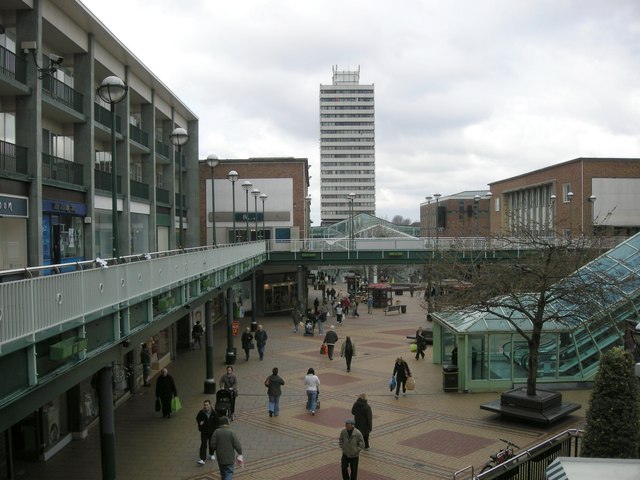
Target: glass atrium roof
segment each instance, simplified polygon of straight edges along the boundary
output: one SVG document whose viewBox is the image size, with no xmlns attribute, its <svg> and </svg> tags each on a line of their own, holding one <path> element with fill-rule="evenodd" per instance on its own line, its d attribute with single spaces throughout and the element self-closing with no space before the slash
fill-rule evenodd
<svg viewBox="0 0 640 480">
<path fill-rule="evenodd" d="M 353 216 L 353 229 L 355 238 L 383 238 L 406 237 L 418 237 L 420 233 L 420 226 L 398 225 L 371 215 L 365 213 L 361 213 Z M 312 227 L 311 234 L 312 238 L 344 238 L 348 237 L 351 230 L 351 218 L 346 219 L 332 225 L 324 227 Z"/>
<path fill-rule="evenodd" d="M 590 277 L 613 278 L 622 282 L 619 286 L 612 286 L 607 293 L 607 304 L 602 306 L 602 310 L 609 311 L 614 309 L 624 301 L 628 302 L 627 312 L 631 308 L 637 312 L 640 306 L 640 232 L 579 269 L 561 282 L 571 281 L 571 277 L 576 276 L 587 282 Z M 514 325 L 500 316 L 490 312 L 472 311 L 443 311 L 433 314 L 439 321 L 458 333 L 499 333 L 516 332 Z M 531 331 L 533 327 L 531 321 L 519 312 L 504 308 L 496 309 L 501 315 L 508 317 L 524 331 Z M 550 320 L 544 323 L 544 332 L 556 332 L 572 330 L 566 321 L 560 322 Z M 547 308 L 565 313 L 578 307 L 564 300 L 550 302 Z M 524 294 L 520 297 L 522 302 L 534 304 L 536 296 Z"/>
</svg>

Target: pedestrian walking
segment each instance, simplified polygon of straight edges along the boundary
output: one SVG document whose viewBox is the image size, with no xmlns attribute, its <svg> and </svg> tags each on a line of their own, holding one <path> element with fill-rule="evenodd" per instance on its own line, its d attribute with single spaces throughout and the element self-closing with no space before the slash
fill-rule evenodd
<svg viewBox="0 0 640 480">
<path fill-rule="evenodd" d="M 265 347 L 266 346 L 266 342 L 268 338 L 267 332 L 264 330 L 262 325 L 258 325 L 255 334 L 256 345 L 258 352 L 260 360 L 263 360 Z"/>
<path fill-rule="evenodd" d="M 370 294 L 367 299 L 367 304 L 368 314 L 372 314 L 373 302 L 373 298 L 371 294 Z"/>
<path fill-rule="evenodd" d="M 327 316 L 328 308 L 327 310 L 328 305 L 326 302 L 322 302 L 324 303 L 320 306 L 320 312 L 318 316 L 318 331 L 319 335 L 324 333 L 324 329 L 323 325 L 327 318 Z"/>
<path fill-rule="evenodd" d="M 211 404 L 210 400 L 204 400 L 202 409 L 197 413 L 196 420 L 201 439 L 199 454 L 200 459 L 197 463 L 200 465 L 204 465 L 206 459 L 207 449 L 212 461 L 215 460 L 214 450 L 211 444 L 212 435 L 218 426 L 219 418 Z"/>
<path fill-rule="evenodd" d="M 142 366 L 143 385 L 147 387 L 151 386 L 150 381 L 151 363 L 151 353 L 148 347 L 147 343 L 143 343 L 142 348 L 140 354 L 140 362 Z"/>
<path fill-rule="evenodd" d="M 336 319 L 337 323 L 341 325 L 343 321 L 343 309 L 341 303 L 338 302 L 335 307 Z"/>
<path fill-rule="evenodd" d="M 241 337 L 241 344 L 242 348 L 245 352 L 245 361 L 248 361 L 250 356 L 250 350 L 254 348 L 253 339 L 253 335 L 251 334 L 250 327 L 247 327 L 245 331 Z"/>
<path fill-rule="evenodd" d="M 319 390 L 320 381 L 313 368 L 309 368 L 306 375 L 304 379 L 304 384 L 306 388 L 307 397 L 307 401 L 306 408 L 310 411 L 312 415 L 315 415 L 317 405 L 317 401 Z"/>
<path fill-rule="evenodd" d="M 272 374 L 265 381 L 265 386 L 267 387 L 268 401 L 268 409 L 270 417 L 279 415 L 279 402 L 281 394 L 281 388 L 285 383 L 283 379 L 278 374 L 279 369 L 275 366 L 272 370 Z"/>
<path fill-rule="evenodd" d="M 297 334 L 299 324 L 301 321 L 301 317 L 300 312 L 296 309 L 298 308 L 294 308 L 291 312 L 291 317 L 293 322 L 294 328 L 293 332 Z"/>
<path fill-rule="evenodd" d="M 163 418 L 171 418 L 171 401 L 174 396 L 177 396 L 177 391 L 173 377 L 168 374 L 167 368 L 163 368 L 156 382 L 156 398 L 160 399 Z"/>
<path fill-rule="evenodd" d="M 219 468 L 221 480 L 232 480 L 234 471 L 235 463 L 243 464 L 244 460 L 242 454 L 242 447 L 240 441 L 235 433 L 231 429 L 228 417 L 221 417 L 219 423 L 219 428 L 216 429 L 212 437 L 211 444 L 215 453 Z"/>
<path fill-rule="evenodd" d="M 368 402 L 366 393 L 361 393 L 352 408 L 351 412 L 354 416 L 355 426 L 362 434 L 364 442 L 364 449 L 367 450 L 370 448 L 369 439 L 369 435 L 372 430 L 372 410 Z"/>
<path fill-rule="evenodd" d="M 238 393 L 237 387 L 238 385 L 237 377 L 234 373 L 232 366 L 227 366 L 225 374 L 221 378 L 219 384 L 220 388 L 223 390 L 229 391 L 231 395 L 230 410 L 231 419 L 234 418 L 236 398 Z"/>
<path fill-rule="evenodd" d="M 202 349 L 202 345 L 201 341 L 202 335 L 203 337 L 204 330 L 201 324 L 200 320 L 197 320 L 192 329 L 192 350 L 195 350 L 197 344 L 199 349 Z"/>
<path fill-rule="evenodd" d="M 351 366 L 352 357 L 356 355 L 355 350 L 355 344 L 351 340 L 350 336 L 347 336 L 341 347 L 341 357 L 345 358 L 347 368 L 347 372 L 350 372 Z"/>
<path fill-rule="evenodd" d="M 425 357 L 425 351 L 427 347 L 427 342 L 426 333 L 420 325 L 416 332 L 416 353 L 415 358 L 417 361 L 421 355 L 423 360 Z"/>
<path fill-rule="evenodd" d="M 402 388 L 403 396 L 406 395 L 406 384 L 407 378 L 411 377 L 411 373 L 408 365 L 401 356 L 397 357 L 392 375 L 396 377 L 396 385 L 395 398 L 398 399 L 399 392 L 401 386 Z"/>
<path fill-rule="evenodd" d="M 345 427 L 341 432 L 339 438 L 339 446 L 342 450 L 341 465 L 342 480 L 357 480 L 359 457 L 360 452 L 364 447 L 364 441 L 362 433 L 355 427 L 355 422 L 352 418 L 345 420 Z"/>
<path fill-rule="evenodd" d="M 335 326 L 331 324 L 329 331 L 325 335 L 323 343 L 327 345 L 328 349 L 328 356 L 330 360 L 333 360 L 333 356 L 335 345 L 338 340 L 338 336 L 335 330 Z"/>
</svg>

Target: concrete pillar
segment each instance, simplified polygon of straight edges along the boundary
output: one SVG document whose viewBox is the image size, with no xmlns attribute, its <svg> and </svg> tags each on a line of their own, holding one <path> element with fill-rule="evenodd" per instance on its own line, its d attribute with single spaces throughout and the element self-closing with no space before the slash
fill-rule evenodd
<svg viewBox="0 0 640 480">
<path fill-rule="evenodd" d="M 99 371 L 98 386 L 98 393 L 100 409 L 100 440 L 101 456 L 102 480 L 116 480 L 115 435 L 113 397 L 113 379 L 111 367 L 104 367 Z"/>
<path fill-rule="evenodd" d="M 213 323 L 212 318 L 213 314 L 212 307 L 212 301 L 207 301 L 205 304 L 205 358 L 206 378 L 204 382 L 204 394 L 212 394 L 216 392 L 216 384 L 214 375 L 213 360 L 214 351 L 213 346 Z"/>
</svg>

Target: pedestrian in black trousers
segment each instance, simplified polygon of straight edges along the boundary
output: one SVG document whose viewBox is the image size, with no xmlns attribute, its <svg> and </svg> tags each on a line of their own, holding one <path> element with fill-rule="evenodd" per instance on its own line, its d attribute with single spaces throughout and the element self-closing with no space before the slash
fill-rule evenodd
<svg viewBox="0 0 640 480">
<path fill-rule="evenodd" d="M 156 398 L 159 398 L 161 402 L 163 418 L 171 418 L 171 403 L 172 397 L 177 396 L 177 391 L 173 377 L 169 375 L 167 369 L 163 368 L 156 382 Z"/>
<path fill-rule="evenodd" d="M 205 400 L 203 404 L 203 409 L 198 412 L 196 419 L 201 438 L 199 453 L 200 460 L 198 462 L 199 465 L 204 465 L 206 460 L 207 448 L 212 461 L 215 459 L 214 450 L 211 445 L 211 439 L 213 434 L 219 423 L 219 417 L 214 408 L 212 408 L 210 400 Z"/>
</svg>

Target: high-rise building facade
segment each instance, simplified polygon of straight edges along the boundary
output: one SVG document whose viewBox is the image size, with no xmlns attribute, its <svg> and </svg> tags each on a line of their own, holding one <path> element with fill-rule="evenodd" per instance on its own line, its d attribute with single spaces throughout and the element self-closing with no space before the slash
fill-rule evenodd
<svg viewBox="0 0 640 480">
<path fill-rule="evenodd" d="M 360 70 L 340 70 L 334 65 L 332 85 L 320 85 L 320 146 L 321 168 L 321 223 L 324 227 L 361 213 L 375 214 L 375 108 L 373 84 L 360 84 Z"/>
</svg>

